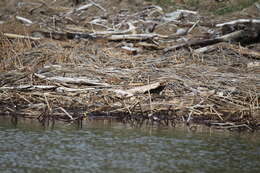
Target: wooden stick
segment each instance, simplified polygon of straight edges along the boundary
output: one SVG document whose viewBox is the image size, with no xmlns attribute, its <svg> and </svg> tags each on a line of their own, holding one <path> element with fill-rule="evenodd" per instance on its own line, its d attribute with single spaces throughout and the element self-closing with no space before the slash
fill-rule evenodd
<svg viewBox="0 0 260 173">
<path fill-rule="evenodd" d="M 16 20 L 17 19 L 23 22 L 28 24 L 32 24 L 33 22 L 30 20 L 26 18 L 18 16 L 16 16 Z"/>
<path fill-rule="evenodd" d="M 81 84 L 95 86 L 110 86 L 109 84 L 105 83 L 100 83 L 99 81 L 95 80 L 91 80 L 86 78 L 80 77 L 76 78 L 66 77 L 57 76 L 53 77 L 47 77 L 43 75 L 35 73 L 34 74 L 34 75 L 41 79 L 42 79 L 55 82 L 66 83 L 77 84 Z"/>
<path fill-rule="evenodd" d="M 74 119 L 64 108 L 60 107 L 58 108 L 63 111 L 71 120 L 75 120 Z"/>
<path fill-rule="evenodd" d="M 3 33 L 3 35 L 9 38 L 14 39 L 26 39 L 35 40 L 39 40 L 42 38 L 28 36 L 24 35 L 13 34 L 9 33 Z"/>
<path fill-rule="evenodd" d="M 232 21 L 219 24 L 216 25 L 216 27 L 222 27 L 226 25 L 233 25 L 241 23 L 259 23 L 260 25 L 260 20 L 258 19 L 240 19 Z"/>
</svg>

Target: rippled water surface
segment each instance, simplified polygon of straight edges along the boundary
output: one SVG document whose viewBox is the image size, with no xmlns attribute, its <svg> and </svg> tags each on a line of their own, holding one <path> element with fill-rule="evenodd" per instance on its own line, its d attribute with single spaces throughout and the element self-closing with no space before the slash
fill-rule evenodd
<svg viewBox="0 0 260 173">
<path fill-rule="evenodd" d="M 131 129 L 119 124 L 106 125 L 101 123 L 94 125 L 84 125 L 83 129 L 79 129 L 74 125 L 58 125 L 53 129 L 45 129 L 36 122 L 20 121 L 16 127 L 9 122 L 11 120 L 0 118 L 0 173 L 29 172 L 87 172 L 122 173 L 133 172 L 140 173 L 145 172 L 149 173 L 154 172 L 170 173 L 177 172 L 190 173 L 217 172 L 238 173 L 242 172 L 255 173 L 260 173 L 260 134 L 248 135 L 204 132 L 192 133 L 184 129 Z"/>
</svg>

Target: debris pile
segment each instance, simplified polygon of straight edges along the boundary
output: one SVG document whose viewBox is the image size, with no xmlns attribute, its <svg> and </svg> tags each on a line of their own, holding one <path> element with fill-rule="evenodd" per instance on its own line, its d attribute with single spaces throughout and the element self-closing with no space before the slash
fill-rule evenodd
<svg viewBox="0 0 260 173">
<path fill-rule="evenodd" d="M 167 13 L 159 6 L 153 5 L 145 6 L 140 10 L 114 9 L 108 8 L 108 1 L 73 1 L 74 6 L 69 6 L 67 1 L 58 0 L 53 2 L 44 1 L 38 2 L 31 1 L 19 2 L 16 7 L 17 11 L 11 15 L 2 15 L 0 19 L 0 107 L 0 114 L 36 118 L 43 122 L 50 119 L 69 121 L 100 118 L 115 118 L 135 126 L 141 126 L 145 124 L 174 125 L 179 122 L 184 122 L 188 124 L 199 123 L 222 128 L 254 131 L 260 128 L 260 18 L 227 20 L 217 23 L 196 11 L 186 10 L 178 10 Z"/>
</svg>

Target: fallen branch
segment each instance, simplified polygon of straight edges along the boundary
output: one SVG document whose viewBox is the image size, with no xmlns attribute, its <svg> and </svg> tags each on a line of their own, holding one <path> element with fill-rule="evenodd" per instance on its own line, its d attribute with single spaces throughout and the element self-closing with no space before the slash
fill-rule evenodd
<svg viewBox="0 0 260 173">
<path fill-rule="evenodd" d="M 107 11 L 103 8 L 103 7 L 98 4 L 93 2 L 92 0 L 91 3 L 87 4 L 81 6 L 66 13 L 65 16 L 71 15 L 72 13 L 77 12 L 88 9 L 89 8 L 93 6 L 95 6 L 105 12 Z"/>
<path fill-rule="evenodd" d="M 219 44 L 214 44 L 216 45 L 212 45 L 204 47 L 199 48 L 194 50 L 195 53 L 207 53 L 215 50 L 216 48 L 217 50 L 217 45 Z"/>
<path fill-rule="evenodd" d="M 24 23 L 31 24 L 34 23 L 30 20 L 26 18 L 18 16 L 16 16 L 16 19 L 22 21 Z"/>
<path fill-rule="evenodd" d="M 43 75 L 35 73 L 34 74 L 34 75 L 41 79 L 42 79 L 55 82 L 62 83 L 78 84 L 81 85 L 98 86 L 110 86 L 109 84 L 105 83 L 101 83 L 97 80 L 92 80 L 85 78 L 81 77 L 77 78 L 65 77 L 55 76 L 57 77 L 47 77 Z"/>
<path fill-rule="evenodd" d="M 41 90 L 52 90 L 57 88 L 57 86 L 51 85 L 19 85 L 21 86 L 9 87 L 0 87 L 0 90 L 4 91 L 8 90 L 6 91 L 11 90 L 21 90 L 26 91 Z"/>
<path fill-rule="evenodd" d="M 139 86 L 131 89 L 125 90 L 118 89 L 116 90 L 110 90 L 116 93 L 119 97 L 131 97 L 135 95 L 136 94 L 142 94 L 149 91 L 157 88 L 161 86 L 162 84 L 159 82 L 155 82 L 157 83 L 147 84 L 149 85 Z"/>
<path fill-rule="evenodd" d="M 167 38 L 167 36 L 165 36 L 157 34 L 152 34 L 153 33 L 149 34 L 133 34 L 117 35 L 112 35 L 106 38 L 109 40 L 115 41 L 122 40 L 140 40 L 138 41 L 151 39 L 158 38 Z"/>
<path fill-rule="evenodd" d="M 74 119 L 64 108 L 60 107 L 58 108 L 65 113 L 71 120 L 75 120 Z"/>
<path fill-rule="evenodd" d="M 218 38 L 215 39 L 212 39 L 198 40 L 188 42 L 175 45 L 171 47 L 167 48 L 164 49 L 164 52 L 167 52 L 175 50 L 182 48 L 194 47 L 205 46 L 215 44 L 223 41 L 225 41 Z"/>
<path fill-rule="evenodd" d="M 28 36 L 24 35 L 13 34 L 9 33 L 4 33 L 2 34 L 8 38 L 15 39 L 24 39 L 35 40 L 39 40 L 42 38 Z"/>
<path fill-rule="evenodd" d="M 222 42 L 238 42 L 243 36 L 247 34 L 247 32 L 242 30 L 238 30 L 240 31 L 237 31 L 224 35 L 223 36 L 212 39 L 208 39 L 200 40 L 191 41 L 172 46 L 173 47 L 166 48 L 165 47 L 164 52 L 167 52 L 175 50 L 182 48 L 186 48 L 190 47 L 195 48 L 203 46 L 207 46 Z M 205 50 L 197 50 L 197 52 L 202 52 Z M 206 47 L 205 49 L 207 49 Z"/>
<path fill-rule="evenodd" d="M 244 23 L 256 23 L 260 24 L 260 20 L 258 19 L 240 19 L 232 21 L 219 24 L 216 25 L 216 27 L 222 27 L 226 25 L 234 25 Z"/>
<path fill-rule="evenodd" d="M 94 37 L 101 36 L 106 36 L 115 35 L 126 34 L 130 34 L 135 33 L 136 28 L 132 23 L 128 22 L 127 25 L 128 23 L 128 29 L 119 31 L 109 31 L 95 32 L 91 34 L 90 35 Z"/>
</svg>

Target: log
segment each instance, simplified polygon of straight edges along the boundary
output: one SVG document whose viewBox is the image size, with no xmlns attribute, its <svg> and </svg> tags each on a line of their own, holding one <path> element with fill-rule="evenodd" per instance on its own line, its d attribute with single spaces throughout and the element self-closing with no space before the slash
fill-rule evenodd
<svg viewBox="0 0 260 173">
<path fill-rule="evenodd" d="M 115 92 L 116 93 L 118 97 L 122 98 L 123 97 L 131 97 L 137 94 L 142 94 L 149 91 L 157 88 L 163 85 L 159 82 L 155 82 L 157 83 L 147 84 L 149 85 L 140 86 L 130 89 L 126 90 L 118 89 L 112 89 L 111 91 Z"/>
<path fill-rule="evenodd" d="M 260 20 L 258 19 L 240 19 L 232 21 L 219 24 L 216 24 L 216 27 L 222 27 L 226 25 L 233 25 L 245 23 L 253 23 L 260 24 Z"/>
</svg>

